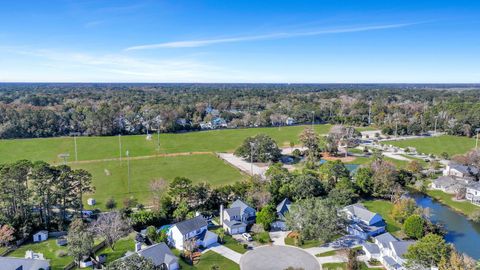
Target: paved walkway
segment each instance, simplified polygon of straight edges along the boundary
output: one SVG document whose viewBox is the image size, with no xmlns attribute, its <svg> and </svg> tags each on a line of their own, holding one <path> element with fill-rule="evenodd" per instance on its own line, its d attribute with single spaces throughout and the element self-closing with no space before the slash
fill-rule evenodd
<svg viewBox="0 0 480 270">
<path fill-rule="evenodd" d="M 291 232 L 289 231 L 274 231 L 276 232 L 271 232 L 269 233 L 270 237 L 273 242 L 273 246 L 274 245 L 284 246 L 285 245 L 285 241 L 284 240 L 286 236 Z"/>
<path fill-rule="evenodd" d="M 238 264 L 240 263 L 240 260 L 242 256 L 243 255 L 226 247 L 218 243 L 215 243 L 207 248 L 201 252 L 204 253 L 210 250 L 215 252 L 233 261 Z"/>
<path fill-rule="evenodd" d="M 242 171 L 250 175 L 252 174 L 252 168 L 253 170 L 253 175 L 259 175 L 263 178 L 265 177 L 265 173 L 269 166 L 261 167 L 255 164 L 251 165 L 251 163 L 246 161 L 241 158 L 235 156 L 234 154 L 230 153 L 218 153 L 218 156 L 222 159 L 236 167 Z"/>
</svg>

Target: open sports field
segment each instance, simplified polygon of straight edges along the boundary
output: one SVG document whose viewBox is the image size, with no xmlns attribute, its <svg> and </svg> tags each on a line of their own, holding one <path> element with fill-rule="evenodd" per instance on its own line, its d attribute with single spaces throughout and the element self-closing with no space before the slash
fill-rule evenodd
<svg viewBox="0 0 480 270">
<path fill-rule="evenodd" d="M 132 196 L 142 203 L 147 203 L 150 196 L 149 191 L 149 183 L 153 180 L 161 178 L 170 181 L 177 177 L 186 177 L 197 183 L 204 181 L 214 186 L 233 183 L 240 180 L 244 177 L 237 169 L 226 164 L 220 159 L 213 154 L 200 154 L 196 155 L 163 157 L 144 159 L 130 160 L 130 189 L 131 193 L 128 192 L 128 184 L 127 161 L 123 160 L 106 161 L 77 164 L 73 165 L 74 168 L 82 168 L 88 170 L 93 176 L 93 184 L 96 189 L 95 194 L 83 196 L 85 201 L 91 197 L 97 199 L 97 207 L 103 208 L 105 202 L 109 197 L 113 197 L 120 205 L 124 198 L 127 198 Z"/>
<path fill-rule="evenodd" d="M 288 126 L 290 127 L 268 128 L 230 129 L 160 135 L 160 153 L 205 152 L 220 152 L 233 151 L 247 137 L 261 133 L 265 133 L 275 139 L 280 146 L 289 145 L 291 141 L 298 144 L 298 135 L 306 126 Z M 152 140 L 147 140 L 145 135 L 121 136 L 122 150 L 120 151 L 118 136 L 93 137 L 77 137 L 78 160 L 96 160 L 118 158 L 120 154 L 124 155 L 128 148 L 131 157 L 142 156 L 149 156 L 158 154 L 157 147 L 157 135 L 153 134 Z M 70 161 L 74 161 L 74 141 L 72 137 L 61 137 L 57 138 L 22 139 L 10 140 L 0 140 L 0 163 L 9 162 L 21 159 L 38 160 L 44 160 L 53 163 L 62 162 L 57 156 L 61 153 L 70 153 Z M 320 134 L 327 134 L 332 125 L 315 125 L 315 130 Z"/>
<path fill-rule="evenodd" d="M 402 148 L 409 147 L 414 147 L 420 153 L 432 154 L 439 155 L 443 152 L 447 152 L 451 156 L 457 154 L 463 154 L 467 152 L 475 147 L 475 139 L 466 137 L 445 135 L 443 136 L 422 138 L 383 142 L 384 144 L 397 146 Z"/>
</svg>

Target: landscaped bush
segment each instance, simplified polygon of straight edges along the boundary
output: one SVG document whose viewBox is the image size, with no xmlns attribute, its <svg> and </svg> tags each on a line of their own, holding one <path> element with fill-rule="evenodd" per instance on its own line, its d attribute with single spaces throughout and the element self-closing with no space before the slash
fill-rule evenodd
<svg viewBox="0 0 480 270">
<path fill-rule="evenodd" d="M 260 233 L 253 235 L 253 239 L 258 242 L 263 244 L 271 242 L 271 240 L 268 232 L 263 232 L 261 233 Z"/>
<path fill-rule="evenodd" d="M 59 250 L 56 252 L 56 256 L 59 257 L 64 257 L 68 255 L 66 251 L 64 250 Z"/>
</svg>

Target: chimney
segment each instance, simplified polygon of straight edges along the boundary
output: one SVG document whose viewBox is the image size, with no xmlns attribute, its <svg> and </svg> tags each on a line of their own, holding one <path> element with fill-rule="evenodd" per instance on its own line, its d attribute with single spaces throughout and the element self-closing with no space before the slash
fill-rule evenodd
<svg viewBox="0 0 480 270">
<path fill-rule="evenodd" d="M 135 252 L 137 252 L 141 250 L 142 248 L 142 243 L 140 242 L 135 242 Z"/>
<path fill-rule="evenodd" d="M 220 206 L 219 222 L 219 225 L 223 226 L 223 215 L 224 207 L 222 203 Z"/>
</svg>

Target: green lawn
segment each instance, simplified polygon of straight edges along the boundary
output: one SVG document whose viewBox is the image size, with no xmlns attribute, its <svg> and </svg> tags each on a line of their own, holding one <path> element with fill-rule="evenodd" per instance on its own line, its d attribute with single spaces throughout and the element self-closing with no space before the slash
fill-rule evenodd
<svg viewBox="0 0 480 270">
<path fill-rule="evenodd" d="M 116 198 L 117 206 L 122 207 L 123 198 L 133 196 L 143 203 L 148 203 L 149 193 L 149 183 L 153 180 L 162 178 L 169 181 L 178 176 L 190 178 L 195 184 L 204 181 L 214 186 L 233 183 L 240 180 L 244 177 L 237 169 L 225 163 L 213 154 L 203 154 L 201 155 L 178 156 L 133 160 L 130 161 L 130 173 L 131 177 L 130 184 L 131 194 L 128 193 L 128 174 L 127 161 L 107 161 L 79 164 L 75 164 L 73 168 L 83 168 L 90 172 L 93 176 L 93 184 L 96 189 L 94 195 L 85 195 L 84 200 L 93 197 L 98 201 L 96 207 L 103 208 L 106 200 L 110 197 Z"/>
<path fill-rule="evenodd" d="M 229 235 L 225 235 L 225 236 L 223 239 L 223 245 L 239 253 L 243 254 L 248 251 L 244 248 L 243 244 L 236 241 L 233 237 Z"/>
<path fill-rule="evenodd" d="M 451 156 L 457 154 L 463 154 L 467 152 L 475 147 L 475 139 L 466 137 L 445 135 L 443 136 L 422 138 L 383 142 L 383 144 L 392 145 L 397 146 L 403 148 L 408 147 L 412 147 L 416 148 L 417 152 L 422 153 L 432 154 L 439 155 L 443 152 L 447 152 Z"/>
<path fill-rule="evenodd" d="M 455 210 L 468 216 L 474 212 L 480 210 L 479 206 L 474 205 L 467 201 L 453 201 L 454 195 L 449 194 L 442 192 L 444 191 L 436 190 L 428 190 L 427 193 L 430 197 L 432 197 L 436 199 L 442 203 L 454 209 Z"/>
<path fill-rule="evenodd" d="M 117 241 L 115 245 L 113 251 L 110 247 L 106 247 L 98 251 L 97 254 L 106 254 L 107 256 L 107 264 L 112 262 L 124 256 L 127 251 L 134 251 L 135 249 L 135 243 L 134 239 L 135 237 L 135 233 L 133 233 Z"/>
<path fill-rule="evenodd" d="M 325 270 L 346 270 L 347 268 L 347 263 L 343 263 L 345 262 L 341 263 L 328 263 L 322 264 L 322 269 Z M 360 265 L 360 270 L 379 270 L 384 268 L 370 268 L 363 262 L 361 262 Z"/>
<path fill-rule="evenodd" d="M 174 134 L 160 134 L 161 153 L 198 152 L 221 152 L 232 151 L 239 146 L 246 137 L 253 136 L 260 133 L 264 133 L 275 139 L 280 146 L 287 146 L 292 141 L 298 145 L 298 136 L 307 126 L 288 126 L 290 127 L 269 128 L 228 129 Z M 74 141 L 72 137 L 58 137 L 56 138 L 22 139 L 6 140 L 0 140 L 0 163 L 15 161 L 20 159 L 43 160 L 54 163 L 62 162 L 57 156 L 61 153 L 71 153 L 70 161 L 74 161 Z M 107 136 L 103 137 L 81 137 L 77 138 L 78 160 L 94 160 L 112 158 L 118 158 L 120 154 L 119 141 L 118 136 Z M 157 138 L 155 133 L 153 139 L 147 142 L 146 135 L 122 136 L 122 156 L 128 148 L 131 157 L 153 155 L 157 154 Z M 315 130 L 320 134 L 327 134 L 332 125 L 314 125 Z"/>
<path fill-rule="evenodd" d="M 369 201 L 364 201 L 362 202 L 365 207 L 369 210 L 376 213 L 380 214 L 386 222 L 387 223 L 386 230 L 391 233 L 395 235 L 397 235 L 402 232 L 401 231 L 401 224 L 400 224 L 391 217 L 391 209 L 393 208 L 393 204 L 391 202 L 384 200 L 367 200 Z"/>
<path fill-rule="evenodd" d="M 317 247 L 323 244 L 321 241 L 317 240 L 304 240 L 302 245 L 298 247 L 306 249 L 305 248 Z M 293 238 L 286 237 L 285 240 L 285 244 L 295 246 L 295 243 Z"/>
<path fill-rule="evenodd" d="M 6 256 L 19 257 L 24 258 L 26 251 L 31 250 L 37 253 L 42 253 L 46 259 L 50 259 L 50 263 L 52 270 L 59 270 L 73 261 L 73 258 L 67 255 L 67 248 L 58 246 L 55 238 L 49 238 L 48 240 L 38 243 L 30 243 L 22 245 L 17 249 Z M 65 256 L 58 256 L 60 252 L 64 252 Z"/>
<path fill-rule="evenodd" d="M 218 269 L 224 270 L 238 270 L 240 269 L 239 265 L 232 261 L 224 257 L 213 251 L 208 251 L 200 256 L 200 261 L 197 265 L 193 266 L 188 264 L 180 258 L 179 259 L 180 268 L 183 270 L 211 270 L 213 266 L 218 266 Z M 178 250 L 171 250 L 175 255 L 179 256 L 180 254 Z"/>
<path fill-rule="evenodd" d="M 326 257 L 333 256 L 337 254 L 337 250 L 332 250 L 330 251 L 329 251 L 321 253 L 314 255 L 317 257 Z"/>
</svg>

